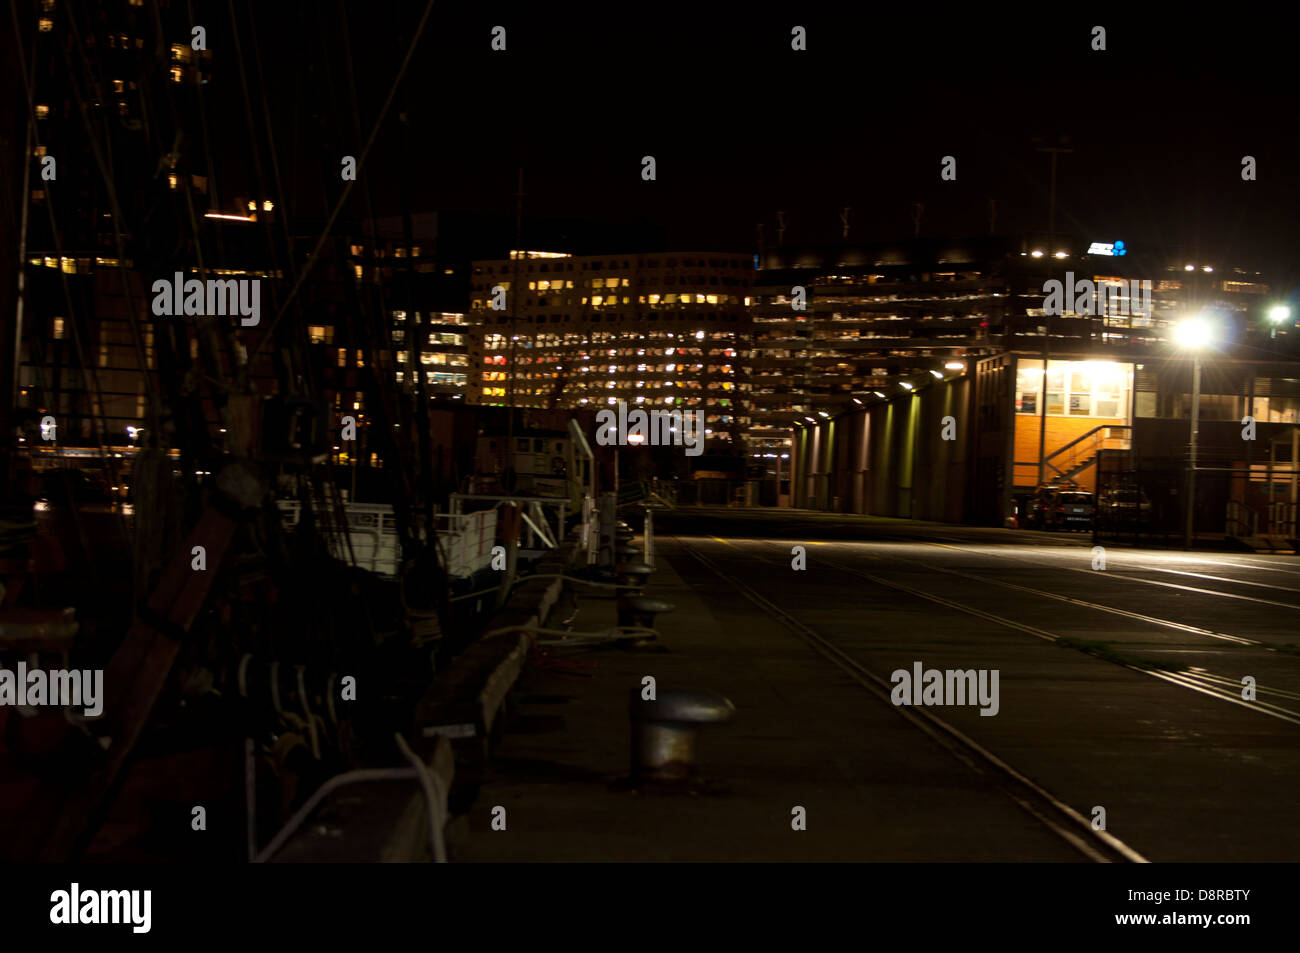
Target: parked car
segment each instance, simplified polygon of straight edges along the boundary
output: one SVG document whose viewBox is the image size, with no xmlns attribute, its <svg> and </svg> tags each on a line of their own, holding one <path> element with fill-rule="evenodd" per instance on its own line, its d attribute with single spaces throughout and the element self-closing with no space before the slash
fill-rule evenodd
<svg viewBox="0 0 1300 953">
<path fill-rule="evenodd" d="M 1108 532 L 1140 531 L 1149 530 L 1151 523 L 1151 503 L 1145 492 L 1139 487 L 1109 487 L 1102 490 L 1097 503 L 1097 521 L 1099 529 Z"/>
<path fill-rule="evenodd" d="M 1067 530 L 1087 530 L 1091 529 L 1096 510 L 1093 494 L 1074 485 L 1047 484 L 1040 487 L 1030 502 L 1029 513 L 1029 525 L 1037 529 L 1058 531 Z"/>
</svg>

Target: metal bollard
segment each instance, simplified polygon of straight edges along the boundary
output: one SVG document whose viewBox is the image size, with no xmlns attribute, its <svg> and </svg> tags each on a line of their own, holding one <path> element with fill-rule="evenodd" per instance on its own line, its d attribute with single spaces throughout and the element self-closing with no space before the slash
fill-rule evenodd
<svg viewBox="0 0 1300 953">
<path fill-rule="evenodd" d="M 698 773 L 695 758 L 696 736 L 701 725 L 727 722 L 734 716 L 735 708 L 731 701 L 718 693 L 704 691 L 663 693 L 654 701 L 642 700 L 639 689 L 633 689 L 629 711 L 631 722 L 631 773 L 633 781 L 680 781 L 690 779 Z"/>
<path fill-rule="evenodd" d="M 675 605 L 664 600 L 643 596 L 621 596 L 618 602 L 618 624 L 622 627 L 633 627 L 638 626 L 653 628 L 655 615 L 674 611 Z"/>
<path fill-rule="evenodd" d="M 649 576 L 655 572 L 654 568 L 643 563 L 637 562 L 621 562 L 614 568 L 619 584 L 624 587 L 638 589 L 646 584 Z"/>
</svg>

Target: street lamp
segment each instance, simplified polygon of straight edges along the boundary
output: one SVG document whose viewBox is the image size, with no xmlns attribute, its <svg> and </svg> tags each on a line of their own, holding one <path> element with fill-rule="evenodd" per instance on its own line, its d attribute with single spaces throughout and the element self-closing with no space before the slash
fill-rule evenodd
<svg viewBox="0 0 1300 953">
<path fill-rule="evenodd" d="M 1201 362 L 1201 352 L 1213 343 L 1215 326 L 1204 316 L 1199 315 L 1183 319 L 1173 329 L 1174 340 L 1180 349 L 1191 352 L 1193 359 L 1193 383 L 1187 485 L 1187 498 L 1185 504 L 1185 550 L 1190 550 L 1194 525 L 1194 505 L 1198 441 Z"/>
<path fill-rule="evenodd" d="M 1282 305 L 1278 305 L 1270 308 L 1267 315 L 1268 319 L 1273 325 L 1270 336 L 1271 339 L 1275 339 L 1278 327 L 1287 321 L 1291 316 L 1291 310 L 1288 306 Z"/>
</svg>

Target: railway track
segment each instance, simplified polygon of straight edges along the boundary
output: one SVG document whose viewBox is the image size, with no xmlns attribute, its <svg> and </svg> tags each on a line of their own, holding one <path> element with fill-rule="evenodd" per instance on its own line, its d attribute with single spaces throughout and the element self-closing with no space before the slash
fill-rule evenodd
<svg viewBox="0 0 1300 953">
<path fill-rule="evenodd" d="M 800 638 L 878 700 L 892 708 L 975 773 L 989 777 L 1000 791 L 1047 829 L 1073 848 L 1086 860 L 1097 863 L 1148 863 L 1142 854 L 1107 831 L 1095 829 L 1089 819 L 1074 808 L 941 717 L 926 708 L 892 705 L 889 682 L 872 672 L 821 633 L 716 564 L 699 549 L 680 537 L 672 537 L 679 547 L 713 574 Z M 884 583 L 892 588 L 958 608 L 957 604 L 894 583 Z M 1051 639 L 1051 634 L 1020 623 L 1012 626 L 1042 638 Z M 995 622 L 1011 622 L 981 610 L 971 610 Z M 873 580 L 871 575 L 856 572 Z"/>
</svg>

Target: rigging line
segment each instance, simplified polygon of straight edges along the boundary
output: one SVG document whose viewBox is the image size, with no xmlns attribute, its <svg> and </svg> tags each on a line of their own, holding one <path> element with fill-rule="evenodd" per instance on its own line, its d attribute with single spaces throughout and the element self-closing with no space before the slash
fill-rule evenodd
<svg viewBox="0 0 1300 953">
<path fill-rule="evenodd" d="M 87 105 L 73 74 L 72 63 L 65 43 L 63 50 L 63 58 L 68 71 L 68 79 L 78 103 L 88 142 L 100 173 L 107 187 L 111 208 L 119 271 L 139 367 L 147 371 L 144 344 L 136 311 L 135 297 L 132 293 L 125 266 L 126 249 L 122 231 L 123 215 L 112 176 L 107 167 L 90 121 Z M 158 396 L 152 388 L 147 388 L 148 398 L 150 440 L 157 440 L 161 413 Z M 67 20 L 82 61 L 89 68 L 89 63 L 70 3 L 66 4 Z"/>
<path fill-rule="evenodd" d="M 205 84 L 199 83 L 197 93 L 204 156 L 211 189 L 210 205 L 221 209 L 220 194 L 216 185 L 215 168 L 211 148 L 211 136 L 207 116 Z M 191 188 L 185 187 L 185 195 L 198 265 L 201 279 L 206 282 L 208 277 L 198 218 L 195 213 Z M 238 386 L 243 390 L 246 386 L 246 376 L 243 364 L 239 361 L 240 351 L 233 327 L 227 326 L 222 328 L 220 336 L 228 350 Z M 177 138 L 181 137 L 182 126 L 170 84 L 164 84 L 167 91 L 166 97 L 172 116 Z M 217 227 L 214 231 L 217 249 L 217 259 L 224 267 L 228 262 L 222 230 Z M 204 357 L 210 365 L 210 370 L 216 372 L 220 366 L 214 354 L 204 351 Z M 233 426 L 227 411 L 227 404 L 221 403 L 218 408 L 229 430 Z M 191 23 L 197 22 L 192 3 L 186 1 Z M 196 70 L 201 64 L 196 60 Z"/>
<path fill-rule="evenodd" d="M 212 341 L 214 329 L 210 320 L 195 323 L 194 337 L 199 347 L 199 364 L 206 370 L 199 377 L 217 383 L 213 378 L 220 373 L 219 349 Z M 204 251 L 199 218 L 194 207 L 193 190 L 187 185 L 183 190 L 192 238 L 195 258 L 200 279 L 206 282 L 210 276 Z M 235 369 L 236 385 L 243 391 L 247 379 L 240 358 L 241 350 L 232 327 L 222 325 L 216 338 L 224 343 L 230 356 L 231 366 Z M 184 138 L 180 114 L 169 84 L 164 84 L 166 104 L 171 115 L 174 130 L 173 151 L 166 156 L 169 168 L 175 168 L 179 160 L 178 145 Z M 200 120 L 209 183 L 216 183 L 215 170 L 210 146 L 211 136 L 207 121 L 206 100 L 201 85 L 198 93 Z M 228 401 L 219 396 L 214 402 L 220 416 L 220 422 L 226 424 L 228 430 L 236 430 L 230 416 Z M 218 259 L 225 264 L 226 258 L 222 232 L 218 229 L 216 235 Z M 162 38 L 165 34 L 155 5 L 156 35 Z M 150 83 L 142 77 L 142 107 Z M 197 460 L 200 456 L 196 445 L 186 448 Z M 219 391 L 230 391 L 230 386 L 218 383 Z M 192 4 L 186 4 L 193 23 L 194 19 Z M 201 396 L 191 392 L 189 398 L 201 400 Z M 214 188 L 213 192 L 219 208 L 219 195 Z M 204 435 L 211 438 L 210 432 Z"/>
<path fill-rule="evenodd" d="M 252 103 L 250 98 L 242 45 L 233 0 L 227 0 L 227 4 L 241 85 L 241 89 L 248 132 L 248 152 L 251 158 L 258 189 L 265 195 L 267 191 L 266 179 L 260 154 L 261 150 L 254 125 Z M 272 275 L 279 271 L 279 260 L 270 224 L 264 215 L 259 217 L 270 258 Z M 279 297 L 277 285 L 271 281 L 272 306 L 279 307 Z M 277 202 L 282 197 L 276 196 Z"/>
<path fill-rule="evenodd" d="M 15 326 L 13 332 L 13 359 L 10 367 L 12 387 L 11 393 L 0 396 L 11 410 L 16 407 L 20 381 L 22 334 L 26 293 L 26 267 L 30 198 L 31 161 L 34 155 L 35 122 L 28 117 L 24 142 L 20 221 L 18 225 L 18 258 L 16 272 Z M 0 477 L 4 479 L 6 493 L 13 471 L 12 457 L 5 448 L 5 471 Z M 47 390 L 43 365 L 39 374 L 42 392 Z M 22 39 L 16 34 L 13 41 L 19 45 Z M 5 202 L 5 209 L 9 212 L 9 203 Z M 12 421 L 12 415 L 5 419 Z M 43 357 L 43 345 L 40 349 Z"/>
<path fill-rule="evenodd" d="M 199 379 L 209 380 L 220 389 L 214 401 L 222 422 L 231 430 L 236 429 L 230 416 L 228 402 L 220 395 L 220 391 L 229 391 L 231 387 L 212 378 L 220 372 L 219 348 L 212 341 L 214 330 L 210 321 L 195 323 L 194 337 L 199 349 Z M 188 185 L 183 190 L 200 280 L 207 281 L 209 275 L 198 216 L 195 209 L 192 189 Z M 206 98 L 201 87 L 198 91 L 200 119 L 208 179 L 219 208 L 219 195 L 210 145 L 211 137 L 207 121 Z M 179 145 L 184 139 L 180 114 L 169 84 L 164 84 L 166 105 L 171 115 L 174 132 L 172 150 L 163 157 L 169 168 L 175 169 L 179 159 Z M 216 339 L 224 342 L 235 370 L 237 386 L 246 382 L 240 358 L 241 350 L 232 327 L 221 326 Z M 203 448 L 196 442 L 190 446 L 192 434 L 186 433 L 184 452 L 194 462 L 207 457 L 211 447 Z M 147 118 L 146 94 L 150 88 L 148 77 L 142 73 L 140 83 L 142 112 Z M 221 231 L 216 230 L 217 257 L 224 263 L 225 249 Z M 166 36 L 155 4 L 154 19 L 157 38 Z M 186 391 L 188 399 L 201 401 L 201 396 L 194 391 Z M 161 161 L 155 171 L 155 180 L 162 167 Z M 204 437 L 213 437 L 204 427 Z M 192 5 L 187 5 L 193 22 Z M 159 44 L 155 52 L 162 52 Z"/>
<path fill-rule="evenodd" d="M 45 189 L 45 203 L 49 219 L 55 254 L 60 264 L 59 271 L 68 314 L 68 323 L 72 326 L 73 338 L 87 391 L 92 392 L 101 412 L 85 415 L 98 425 L 100 450 L 104 451 L 115 479 L 117 474 L 111 455 L 107 453 L 106 424 L 102 418 L 104 403 L 97 372 L 86 360 L 70 286 L 62 266 L 64 258 L 62 240 L 54 207 L 53 195 L 54 191 L 47 182 Z M 42 146 L 39 137 L 39 126 L 36 121 L 33 87 L 36 61 L 32 59 L 30 79 L 24 48 L 19 38 L 16 44 L 22 71 L 33 137 L 37 148 Z M 12 19 L 16 38 L 21 36 L 15 5 L 11 4 Z M 30 196 L 24 196 L 24 202 L 30 201 Z"/>
<path fill-rule="evenodd" d="M 62 265 L 64 259 L 61 235 L 54 210 L 53 190 L 46 182 L 45 199 L 55 252 L 59 262 L 60 282 L 68 312 L 68 321 L 72 324 L 74 344 L 83 375 L 83 385 L 92 395 L 92 413 L 85 416 L 98 426 L 100 448 L 108 470 L 114 482 L 120 482 L 119 472 L 106 443 L 107 426 L 105 421 L 103 393 L 96 373 L 87 362 L 67 274 Z M 36 60 L 32 59 L 30 76 L 15 5 L 11 3 L 11 14 L 15 38 L 28 106 L 32 135 L 40 147 L 33 91 Z M 97 587 L 100 581 L 100 576 L 79 509 L 72 500 L 71 513 L 89 565 L 92 580 Z M 118 510 L 116 523 L 128 539 L 124 515 Z M 30 195 L 24 195 L 23 202 L 30 202 Z M 27 263 L 21 263 L 20 267 L 25 268 Z"/>
<path fill-rule="evenodd" d="M 294 258 L 289 226 L 288 204 L 285 199 L 269 108 L 263 94 L 263 115 L 271 167 L 275 184 L 276 199 L 280 212 L 277 217 L 281 226 L 290 275 L 297 277 L 297 264 Z M 260 89 L 266 88 L 255 13 L 250 3 L 248 7 L 249 23 Z"/>
<path fill-rule="evenodd" d="M 347 182 L 338 198 L 322 233 L 295 281 L 288 298 L 281 306 L 260 343 L 251 356 L 256 357 L 271 338 L 274 330 L 299 292 L 303 282 L 313 269 L 335 223 L 351 193 L 356 180 L 352 179 Z M 397 91 L 408 69 L 433 9 L 434 0 L 428 0 L 411 42 L 363 148 L 357 159 L 356 168 L 358 173 L 362 170 Z"/>
<path fill-rule="evenodd" d="M 387 364 L 381 355 L 396 350 L 382 269 L 376 266 L 373 270 L 374 286 L 378 297 L 385 348 L 374 349 L 381 356 L 371 364 L 385 373 L 374 374 L 381 409 L 390 422 L 395 418 L 404 421 L 410 428 L 415 425 L 415 417 L 399 390 L 388 387 L 395 378 L 397 361 Z M 337 7 L 341 29 L 340 34 L 344 50 L 354 135 L 358 142 L 361 138 L 361 125 L 349 28 L 343 2 L 339 0 Z M 413 548 L 419 541 L 419 531 L 415 524 L 415 517 L 408 504 L 409 494 L 395 483 L 397 505 L 393 508 L 404 551 Z M 418 384 L 423 374 L 415 345 L 414 317 L 408 302 L 404 348 L 408 353 L 408 365 L 417 379 L 416 400 L 420 398 Z M 369 226 L 371 251 L 375 254 L 378 241 L 378 231 L 372 193 L 367 178 L 362 184 L 362 196 Z M 414 485 L 415 476 L 393 441 L 391 427 L 385 427 L 385 442 L 392 445 L 393 454 L 401 464 L 399 472 L 405 485 Z M 436 520 L 432 528 L 432 538 L 436 538 Z M 409 411 L 404 417 L 403 408 Z M 362 300 L 358 293 L 359 306 Z"/>
<path fill-rule="evenodd" d="M 201 83 L 197 98 L 199 103 L 201 127 L 203 132 L 203 144 L 209 183 L 209 192 L 214 207 L 221 209 L 219 184 L 212 156 L 210 134 L 206 114 L 206 97 Z M 158 12 L 159 4 L 152 4 L 157 24 L 157 34 L 160 38 L 165 35 Z M 224 246 L 219 229 L 217 232 L 218 244 L 221 260 L 225 263 Z M 192 3 L 186 2 L 191 24 L 197 22 Z M 167 98 L 175 117 L 175 103 L 168 84 Z M 181 123 L 177 122 L 175 126 L 179 129 Z"/>
</svg>

